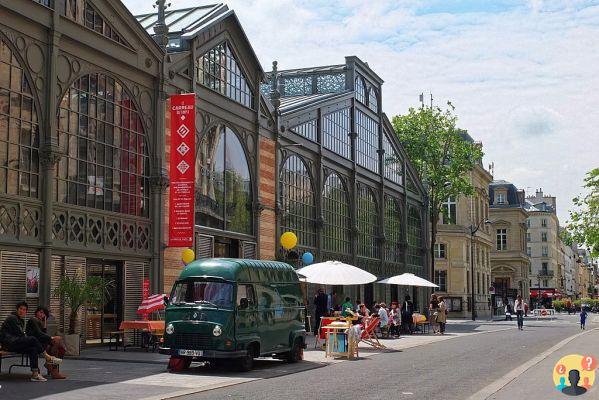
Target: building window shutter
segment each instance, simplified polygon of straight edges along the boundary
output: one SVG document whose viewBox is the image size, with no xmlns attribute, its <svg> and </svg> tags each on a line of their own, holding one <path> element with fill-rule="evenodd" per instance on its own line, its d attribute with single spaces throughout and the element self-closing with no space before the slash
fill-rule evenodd
<svg viewBox="0 0 599 400">
<path fill-rule="evenodd" d="M 28 317 L 32 317 L 38 304 L 38 298 L 26 298 L 26 266 L 39 267 L 39 258 L 38 254 L 19 252 L 2 251 L 0 254 L 0 320 L 4 320 L 10 313 L 14 312 L 16 303 L 23 300 L 27 301 L 29 305 Z"/>
<path fill-rule="evenodd" d="M 247 259 L 255 259 L 257 255 L 256 254 L 256 249 L 257 247 L 255 242 L 243 241 L 242 244 L 241 254 L 242 258 Z"/>
<path fill-rule="evenodd" d="M 195 251 L 197 259 L 206 258 L 210 258 L 214 257 L 214 237 L 208 235 L 196 234 L 196 251 Z"/>
<path fill-rule="evenodd" d="M 143 286 L 144 272 L 146 263 L 142 262 L 131 262 L 127 261 L 124 265 L 125 273 L 124 313 L 124 320 L 137 320 L 137 310 L 143 299 Z M 126 333 L 127 340 L 132 339 L 132 335 Z"/>
</svg>

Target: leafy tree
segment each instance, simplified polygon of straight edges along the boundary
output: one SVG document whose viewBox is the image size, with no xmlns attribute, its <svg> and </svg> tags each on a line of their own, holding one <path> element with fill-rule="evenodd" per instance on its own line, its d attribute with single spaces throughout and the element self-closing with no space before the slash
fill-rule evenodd
<svg viewBox="0 0 599 400">
<path fill-rule="evenodd" d="M 599 168 L 595 168 L 586 174 L 583 187 L 587 190 L 587 194 L 573 198 L 573 203 L 577 209 L 570 212 L 570 221 L 567 227 L 572 237 L 579 243 L 583 243 L 590 248 L 591 256 L 595 257 L 599 256 Z"/>
<path fill-rule="evenodd" d="M 437 106 L 433 107 L 410 108 L 408 114 L 393 117 L 392 123 L 395 130 L 420 178 L 424 183 L 428 193 L 433 244 L 436 240 L 437 226 L 443 203 L 450 197 L 455 197 L 474 194 L 474 188 L 470 180 L 469 174 L 482 159 L 483 153 L 480 145 L 471 141 L 465 131 L 456 127 L 457 117 L 454 113 L 454 106 L 448 101 L 448 107 L 444 110 Z M 434 245 L 431 249 L 431 259 L 434 263 Z"/>
</svg>

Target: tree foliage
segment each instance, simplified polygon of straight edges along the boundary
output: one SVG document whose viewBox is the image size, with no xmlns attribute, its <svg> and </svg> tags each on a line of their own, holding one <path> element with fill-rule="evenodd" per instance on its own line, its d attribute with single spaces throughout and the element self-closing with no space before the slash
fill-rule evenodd
<svg viewBox="0 0 599 400">
<path fill-rule="evenodd" d="M 483 154 L 480 145 L 467 139 L 466 131 L 456 127 L 457 117 L 454 113 L 454 108 L 450 102 L 445 110 L 438 107 L 423 107 L 418 109 L 410 108 L 408 114 L 394 117 L 392 121 L 395 130 L 420 178 L 425 184 L 428 190 L 429 202 L 434 233 L 441 208 L 441 204 L 451 196 L 456 198 L 461 195 L 472 195 L 474 190 L 468 174 L 482 158 Z"/>
<path fill-rule="evenodd" d="M 108 297 L 108 286 L 105 280 L 97 276 L 90 276 L 84 281 L 78 276 L 68 276 L 64 275 L 61 279 L 58 286 L 54 290 L 53 294 L 61 299 L 61 303 L 66 307 L 70 309 L 68 334 L 75 334 L 75 330 L 78 318 L 78 312 L 82 305 L 90 305 L 103 306 Z"/>
<path fill-rule="evenodd" d="M 585 188 L 586 194 L 576 197 L 572 200 L 576 209 L 570 212 L 570 221 L 567 226 L 568 230 L 573 238 L 579 243 L 584 244 L 590 248 L 591 256 L 595 257 L 599 256 L 599 168 L 595 168 L 586 174 L 583 187 Z"/>
</svg>

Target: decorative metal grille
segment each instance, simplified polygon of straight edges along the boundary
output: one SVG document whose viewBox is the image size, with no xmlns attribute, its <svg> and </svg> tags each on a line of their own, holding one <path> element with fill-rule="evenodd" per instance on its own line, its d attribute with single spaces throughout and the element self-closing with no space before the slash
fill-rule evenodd
<svg viewBox="0 0 599 400">
<path fill-rule="evenodd" d="M 414 206 L 410 206 L 408 214 L 408 263 L 417 266 L 423 266 L 423 259 L 422 250 L 423 246 L 422 229 L 422 222 L 420 212 Z"/>
<path fill-rule="evenodd" d="M 102 74 L 93 74 L 85 76 L 74 82 L 62 99 L 57 118 L 60 150 L 65 156 L 60 160 L 57 170 L 57 178 L 56 200 L 60 202 L 126 214 L 147 217 L 149 205 L 149 159 L 141 120 L 134 104 L 121 83 L 110 77 Z"/>
<path fill-rule="evenodd" d="M 33 99 L 30 85 L 20 64 L 15 55 L 4 41 L 0 41 L 0 193 L 4 193 L 26 197 L 39 198 L 39 131 L 37 111 Z"/>
<path fill-rule="evenodd" d="M 377 112 L 378 112 L 378 104 L 377 91 L 374 87 L 370 86 L 368 90 L 368 106 L 372 111 Z"/>
<path fill-rule="evenodd" d="M 385 178 L 391 181 L 401 185 L 403 184 L 403 166 L 402 161 L 399 156 L 395 151 L 388 137 L 386 131 L 383 136 L 383 140 L 384 158 L 383 162 L 384 166 L 384 174 Z"/>
<path fill-rule="evenodd" d="M 371 171 L 377 173 L 379 172 L 379 161 L 377 152 L 379 143 L 378 138 L 378 131 L 379 125 L 376 121 L 369 117 L 359 110 L 356 110 L 356 124 L 357 132 L 356 151 L 357 163 Z"/>
<path fill-rule="evenodd" d="M 351 127 L 350 108 L 347 108 L 331 113 L 324 116 L 322 126 L 323 143 L 324 147 L 332 151 L 341 156 L 349 159 L 351 154 L 351 141 L 350 137 Z"/>
<path fill-rule="evenodd" d="M 407 189 L 414 193 L 418 193 L 418 191 L 416 187 L 416 185 L 411 175 L 409 174 L 410 173 L 406 174 L 406 185 Z"/>
<path fill-rule="evenodd" d="M 295 233 L 298 238 L 298 242 L 299 246 L 315 247 L 316 243 L 315 218 L 316 213 L 315 198 L 311 179 L 306 166 L 302 160 L 297 156 L 293 155 L 286 160 L 281 171 L 280 176 L 281 203 L 282 209 L 282 231 L 290 231 Z"/>
<path fill-rule="evenodd" d="M 137 229 L 137 249 L 149 250 L 150 244 L 150 235 L 149 226 L 138 226 Z"/>
<path fill-rule="evenodd" d="M 85 216 L 71 215 L 69 218 L 69 224 L 68 228 L 69 238 L 69 242 L 74 242 L 80 244 L 85 244 Z"/>
<path fill-rule="evenodd" d="M 363 185 L 359 185 L 358 190 L 357 218 L 359 234 L 358 237 L 358 255 L 370 258 L 380 258 L 379 246 L 377 242 L 378 218 L 378 213 L 376 201 L 371 189 Z"/>
<path fill-rule="evenodd" d="M 63 242 L 66 238 L 66 224 L 67 218 L 66 213 L 60 212 L 53 212 L 52 219 L 52 239 L 54 240 Z"/>
<path fill-rule="evenodd" d="M 364 81 L 362 77 L 358 76 L 355 80 L 355 94 L 356 100 L 357 100 L 366 105 L 366 90 Z"/>
<path fill-rule="evenodd" d="M 312 120 L 291 128 L 292 131 L 306 138 L 315 142 L 317 141 L 317 120 Z"/>
<path fill-rule="evenodd" d="M 40 228 L 40 221 L 41 213 L 39 209 L 35 209 L 31 208 L 21 207 L 22 212 L 21 219 L 21 238 L 26 237 L 32 238 L 36 239 L 39 238 Z"/>
<path fill-rule="evenodd" d="M 321 75 L 317 75 L 316 80 L 316 87 L 317 93 L 322 94 L 334 93 L 342 91 L 345 89 L 345 74 L 325 74 Z"/>
<path fill-rule="evenodd" d="M 350 209 L 348 192 L 342 179 L 335 173 L 331 173 L 327 178 L 324 185 L 323 198 L 323 204 L 324 228 L 323 232 L 324 238 L 324 249 L 333 252 L 341 254 L 351 254 L 350 217 Z"/>
<path fill-rule="evenodd" d="M 102 238 L 103 230 L 103 220 L 98 218 L 92 218 L 90 217 L 87 221 L 88 228 L 87 230 L 88 234 L 88 238 L 87 243 L 92 243 L 98 245 L 103 245 L 103 236 Z"/>
<path fill-rule="evenodd" d="M 107 219 L 105 225 L 105 243 L 108 247 L 112 247 L 116 248 L 119 244 L 119 221 Z"/>
<path fill-rule="evenodd" d="M 0 204 L 0 234 L 2 235 L 9 236 L 15 238 L 17 235 L 18 227 L 17 222 L 18 210 L 17 205 L 7 204 Z"/>
<path fill-rule="evenodd" d="M 249 108 L 254 108 L 254 98 L 253 91 L 247 83 L 247 79 L 238 64 L 229 44 L 225 41 L 207 52 L 196 60 L 196 70 L 198 81 L 209 88 L 228 97 L 237 102 Z"/>
<path fill-rule="evenodd" d="M 126 248 L 133 249 L 135 248 L 135 225 L 131 223 L 122 223 L 122 236 L 121 245 Z"/>
<path fill-rule="evenodd" d="M 283 78 L 282 81 L 284 89 L 284 96 L 291 96 L 308 95 L 312 94 L 312 76 L 289 76 Z"/>
<path fill-rule="evenodd" d="M 386 194 L 385 199 L 385 224 L 384 222 L 386 240 L 385 245 L 385 258 L 387 261 L 400 262 L 402 261 L 402 254 L 401 247 L 403 239 L 402 221 L 399 201 Z"/>
</svg>

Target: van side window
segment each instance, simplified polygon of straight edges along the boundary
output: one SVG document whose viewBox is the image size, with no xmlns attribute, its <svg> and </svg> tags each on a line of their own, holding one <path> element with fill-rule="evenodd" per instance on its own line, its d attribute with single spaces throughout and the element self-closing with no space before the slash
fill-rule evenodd
<svg viewBox="0 0 599 400">
<path fill-rule="evenodd" d="M 251 306 L 255 305 L 255 299 L 253 287 L 252 285 L 238 285 L 237 296 L 237 303 L 238 307 L 240 305 L 240 301 L 242 298 L 246 298 L 248 300 L 248 304 Z"/>
</svg>

